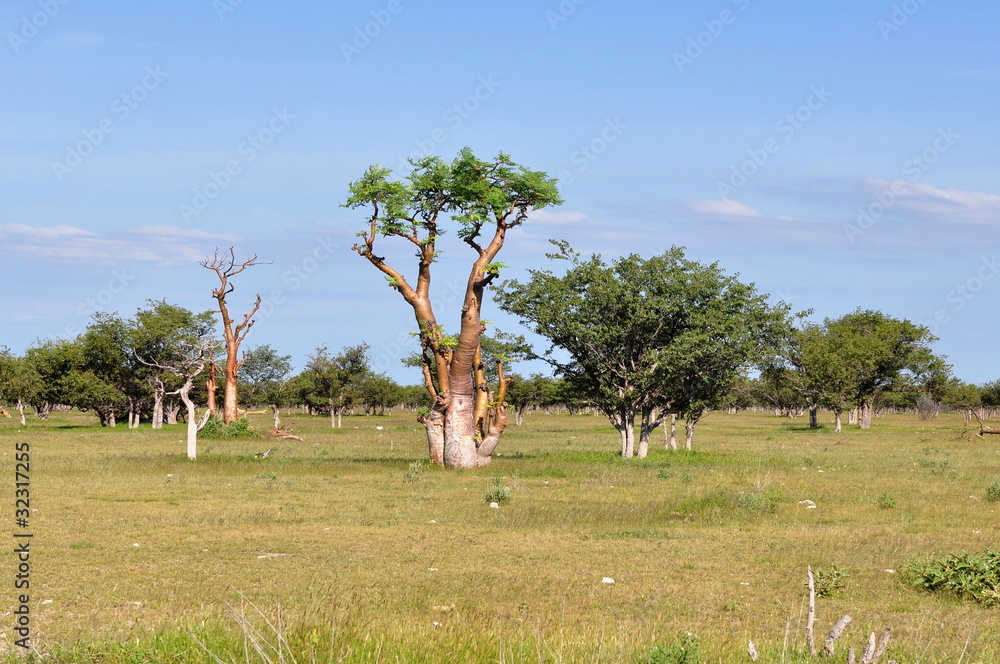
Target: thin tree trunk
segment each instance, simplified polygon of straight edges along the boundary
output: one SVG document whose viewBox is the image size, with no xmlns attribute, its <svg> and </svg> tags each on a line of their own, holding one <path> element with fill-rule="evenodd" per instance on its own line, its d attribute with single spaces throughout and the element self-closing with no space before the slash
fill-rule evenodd
<svg viewBox="0 0 1000 664">
<path fill-rule="evenodd" d="M 689 418 L 685 424 L 685 430 L 686 434 L 685 439 L 685 450 L 692 451 L 694 432 L 697 421 L 698 420 Z"/>
<path fill-rule="evenodd" d="M 676 427 L 677 413 L 671 413 L 670 418 L 669 436 L 667 442 L 667 449 L 674 451 L 678 450 L 677 437 L 677 431 Z"/>
<path fill-rule="evenodd" d="M 193 378 L 188 378 L 183 386 L 178 393 L 186 408 L 187 418 L 187 454 L 189 459 L 195 460 L 197 456 L 197 433 L 199 428 L 196 414 L 195 405 L 189 394 L 193 384 Z"/>
<path fill-rule="evenodd" d="M 21 426 L 26 426 L 26 420 L 24 411 L 25 409 L 25 405 L 19 398 L 18 400 L 16 406 L 19 413 Z"/>
<path fill-rule="evenodd" d="M 858 422 L 858 407 L 854 407 L 849 410 L 848 415 L 848 425 L 856 425 Z"/>
<path fill-rule="evenodd" d="M 207 407 L 209 411 L 217 415 L 218 414 L 217 399 L 217 390 L 218 386 L 216 373 L 217 369 L 213 360 L 208 365 L 208 378 L 206 379 L 207 399 Z"/>
<path fill-rule="evenodd" d="M 809 411 L 809 425 L 811 429 L 815 429 L 819 428 L 818 419 L 818 406 L 810 406 Z"/>
<path fill-rule="evenodd" d="M 278 405 L 272 405 L 273 423 L 273 427 L 276 429 L 280 427 L 280 419 L 279 414 L 280 414 Z"/>
<path fill-rule="evenodd" d="M 864 402 L 859 410 L 858 423 L 858 427 L 861 429 L 870 429 L 872 424 L 873 408 L 873 404 L 869 402 Z"/>
<path fill-rule="evenodd" d="M 164 396 L 165 388 L 160 384 L 154 388 L 154 400 L 152 412 L 152 429 L 161 429 L 164 421 Z"/>
<path fill-rule="evenodd" d="M 835 433 L 842 433 L 842 411 L 839 409 L 835 409 Z"/>
</svg>

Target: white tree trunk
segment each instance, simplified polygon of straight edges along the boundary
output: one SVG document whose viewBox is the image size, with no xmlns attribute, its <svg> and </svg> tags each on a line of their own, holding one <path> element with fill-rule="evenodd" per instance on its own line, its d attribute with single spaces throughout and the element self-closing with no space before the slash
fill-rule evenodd
<svg viewBox="0 0 1000 664">
<path fill-rule="evenodd" d="M 194 460 L 197 456 L 197 439 L 198 423 L 196 414 L 195 405 L 189 394 L 190 390 L 193 386 L 193 379 L 189 378 L 179 392 L 179 394 L 186 408 L 187 418 L 187 454 L 189 459 Z"/>
<path fill-rule="evenodd" d="M 435 465 L 444 466 L 444 414 L 436 410 L 432 410 L 425 415 L 420 416 L 417 420 L 424 424 L 428 445 L 430 462 Z"/>
<path fill-rule="evenodd" d="M 835 412 L 835 433 L 842 433 L 842 411 L 838 409 Z"/>
<path fill-rule="evenodd" d="M 169 424 L 177 424 L 178 415 L 180 411 L 181 405 L 173 401 L 169 405 L 165 407 L 166 423 Z"/>
<path fill-rule="evenodd" d="M 667 450 L 677 451 L 678 447 L 676 433 L 676 421 L 677 417 L 676 413 L 671 413 L 670 420 L 669 436 L 667 442 Z"/>
<path fill-rule="evenodd" d="M 24 411 L 25 409 L 25 404 L 19 399 L 18 399 L 16 407 L 19 413 L 20 417 L 20 422 L 21 426 L 26 426 L 26 420 Z"/>
<path fill-rule="evenodd" d="M 154 400 L 152 412 L 152 429 L 160 429 L 163 427 L 164 417 L 164 388 L 158 385 L 154 390 Z"/>
<path fill-rule="evenodd" d="M 473 395 L 463 395 L 453 394 L 448 408 L 444 414 L 444 462 L 448 468 L 469 469 L 476 468 L 489 463 L 489 457 L 481 459 L 477 453 L 475 425 L 473 419 L 475 404 Z"/>
<path fill-rule="evenodd" d="M 280 419 L 279 415 L 280 415 L 279 407 L 276 405 L 272 405 L 273 423 L 273 427 L 276 429 L 280 427 Z"/>
<path fill-rule="evenodd" d="M 685 424 L 686 437 L 685 440 L 685 450 L 692 451 L 694 432 L 697 420 L 693 419 L 688 419 Z"/>
</svg>

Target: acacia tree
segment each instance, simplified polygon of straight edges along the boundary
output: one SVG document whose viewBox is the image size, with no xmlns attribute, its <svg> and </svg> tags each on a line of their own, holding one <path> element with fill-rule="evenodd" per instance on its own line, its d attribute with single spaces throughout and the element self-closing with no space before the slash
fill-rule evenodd
<svg viewBox="0 0 1000 664">
<path fill-rule="evenodd" d="M 234 320 L 229 313 L 226 297 L 235 290 L 229 279 L 250 267 L 261 264 L 256 254 L 248 260 L 238 263 L 235 258 L 234 248 L 230 246 L 228 255 L 220 255 L 218 247 L 215 251 L 213 257 L 202 262 L 202 266 L 215 272 L 220 281 L 220 286 L 212 291 L 213 297 L 217 300 L 220 311 L 226 357 L 223 398 L 223 422 L 228 424 L 238 419 L 238 372 L 243 363 L 239 356 L 239 348 L 255 322 L 252 317 L 260 308 L 262 300 L 258 293 L 255 302 L 250 312 L 245 315 L 242 322 L 233 326 Z M 214 373 L 210 380 L 214 383 Z"/>
<path fill-rule="evenodd" d="M 645 456 L 650 433 L 669 415 L 685 415 L 688 419 L 688 442 L 701 415 L 786 333 L 787 306 L 772 307 L 753 287 L 723 273 L 716 264 L 704 265 L 686 259 L 678 247 L 647 260 L 633 254 L 606 265 L 598 255 L 584 260 L 564 242 L 555 242 L 560 251 L 549 258 L 569 260 L 570 266 L 563 277 L 546 270 L 532 270 L 530 282 L 505 281 L 497 298 L 501 308 L 520 317 L 532 330 L 552 342 L 550 348 L 537 357 L 550 363 L 576 393 L 587 398 L 605 414 L 619 433 L 622 457 Z M 638 450 L 634 438 L 635 417 L 643 415 Z M 554 353 L 557 347 L 567 352 L 570 360 L 560 360 Z"/>
<path fill-rule="evenodd" d="M 363 343 L 355 346 L 344 347 L 339 355 L 331 356 L 326 346 L 319 347 L 308 359 L 306 371 L 309 377 L 310 402 L 315 404 L 322 403 L 329 408 L 332 429 L 342 427 L 342 419 L 344 411 L 353 406 L 355 398 L 359 395 L 360 387 L 365 378 L 371 375 L 370 361 L 368 355 L 369 346 Z"/>
<path fill-rule="evenodd" d="M 280 425 L 280 408 L 286 403 L 286 387 L 292 368 L 290 355 L 281 355 L 269 345 L 264 345 L 245 352 L 240 380 L 244 387 L 242 394 L 245 405 L 258 405 L 264 403 L 270 404 L 275 429 Z"/>
<path fill-rule="evenodd" d="M 350 184 L 350 196 L 344 207 L 368 210 L 368 220 L 353 249 L 378 269 L 412 309 L 417 324 L 425 385 L 434 400 L 432 406 L 418 417 L 426 431 L 431 462 L 454 468 L 474 468 L 488 464 L 506 426 L 505 392 L 507 381 L 500 365 L 495 389 L 488 385 L 480 340 L 485 328 L 480 316 L 485 291 L 504 265 L 495 261 L 505 242 L 507 232 L 521 225 L 531 211 L 561 203 L 554 178 L 520 166 L 503 153 L 491 161 L 481 161 L 467 147 L 449 164 L 436 156 L 410 161 L 413 168 L 405 181 L 390 180 L 391 170 L 373 165 L 362 178 Z M 440 324 L 430 298 L 432 268 L 438 255 L 438 240 L 445 232 L 449 217 L 457 226 L 457 236 L 472 250 L 473 260 L 463 298 L 458 333 L 449 336 Z M 395 237 L 416 247 L 416 282 L 411 281 L 375 251 L 378 238 Z"/>
<path fill-rule="evenodd" d="M 21 425 L 26 427 L 26 420 L 24 412 L 25 404 L 33 401 L 41 389 L 41 377 L 33 365 L 26 358 L 14 356 L 7 347 L 0 350 L 0 403 L 14 403 L 19 415 Z"/>
</svg>

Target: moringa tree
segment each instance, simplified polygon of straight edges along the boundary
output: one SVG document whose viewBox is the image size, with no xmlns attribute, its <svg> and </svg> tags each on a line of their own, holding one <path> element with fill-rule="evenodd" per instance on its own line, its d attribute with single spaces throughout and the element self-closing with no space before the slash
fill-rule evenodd
<svg viewBox="0 0 1000 664">
<path fill-rule="evenodd" d="M 202 266 L 215 272 L 220 281 L 220 286 L 212 291 L 213 296 L 217 301 L 220 311 L 226 357 L 223 398 L 223 420 L 227 425 L 239 418 L 238 399 L 238 372 L 243 363 L 239 356 L 239 348 L 255 322 L 252 318 L 263 302 L 259 293 L 250 312 L 246 314 L 242 322 L 233 326 L 234 320 L 229 313 L 226 297 L 235 290 L 229 279 L 250 267 L 262 264 L 256 255 L 245 261 L 238 263 L 235 259 L 234 248 L 230 247 L 228 255 L 220 255 L 217 247 L 213 257 L 202 262 Z M 214 390 L 215 376 L 212 372 L 209 389 Z"/>
<path fill-rule="evenodd" d="M 435 156 L 411 161 L 413 168 L 404 181 L 390 179 L 391 169 L 373 165 L 362 178 L 350 184 L 350 196 L 344 207 L 367 210 L 368 218 L 353 249 L 377 268 L 411 308 L 417 323 L 425 385 L 435 401 L 418 419 L 425 425 L 431 462 L 454 468 L 475 468 L 488 464 L 507 424 L 504 396 L 507 380 L 498 366 L 499 381 L 494 389 L 488 386 L 480 340 L 485 328 L 480 316 L 485 290 L 496 278 L 503 265 L 496 260 L 510 230 L 521 225 L 532 211 L 561 203 L 554 178 L 518 165 L 502 152 L 492 161 L 481 161 L 466 147 L 450 164 Z M 450 220 L 457 226 L 457 237 L 471 249 L 473 260 L 463 295 L 458 333 L 449 336 L 439 322 L 430 297 L 432 269 L 438 255 L 438 243 Z M 416 274 L 414 282 L 375 251 L 378 239 L 390 237 L 410 243 L 416 250 Z"/>
</svg>

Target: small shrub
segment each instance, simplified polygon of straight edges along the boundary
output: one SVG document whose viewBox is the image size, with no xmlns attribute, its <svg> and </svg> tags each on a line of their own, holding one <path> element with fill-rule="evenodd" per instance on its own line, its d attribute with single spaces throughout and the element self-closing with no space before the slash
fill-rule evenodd
<svg viewBox="0 0 1000 664">
<path fill-rule="evenodd" d="M 483 501 L 487 503 L 495 502 L 502 505 L 510 501 L 511 495 L 510 487 L 504 486 L 502 478 L 498 477 L 494 477 L 483 497 Z"/>
<path fill-rule="evenodd" d="M 929 559 L 921 562 L 910 562 L 904 573 L 904 577 L 914 587 L 928 591 L 949 593 L 964 599 L 971 599 L 989 607 L 1000 606 L 1000 552 L 985 550 L 981 555 L 962 554 Z"/>
<path fill-rule="evenodd" d="M 990 486 L 985 489 L 984 494 L 984 498 L 986 502 L 993 503 L 1000 502 L 1000 481 L 994 481 Z"/>
<path fill-rule="evenodd" d="M 875 501 L 876 506 L 882 509 L 893 509 L 896 505 L 896 501 L 887 491 L 883 491 Z"/>
<path fill-rule="evenodd" d="M 669 646 L 654 646 L 646 658 L 637 661 L 641 664 L 698 664 L 702 661 L 698 649 L 698 637 L 690 633 L 678 636 L 675 643 Z"/>
<path fill-rule="evenodd" d="M 212 415 L 199 433 L 199 437 L 209 439 L 221 439 L 226 440 L 250 438 L 257 438 L 261 436 L 261 432 L 250 425 L 246 417 L 241 418 L 229 424 L 224 424 L 222 420 Z"/>
<path fill-rule="evenodd" d="M 830 597 L 844 589 L 844 581 L 849 575 L 846 568 L 840 568 L 835 565 L 829 570 L 817 569 L 813 572 L 815 592 L 818 598 L 823 598 Z"/>
<path fill-rule="evenodd" d="M 404 477 L 404 482 L 411 483 L 419 481 L 422 477 L 424 466 L 423 462 L 418 460 L 410 463 Z"/>
</svg>

